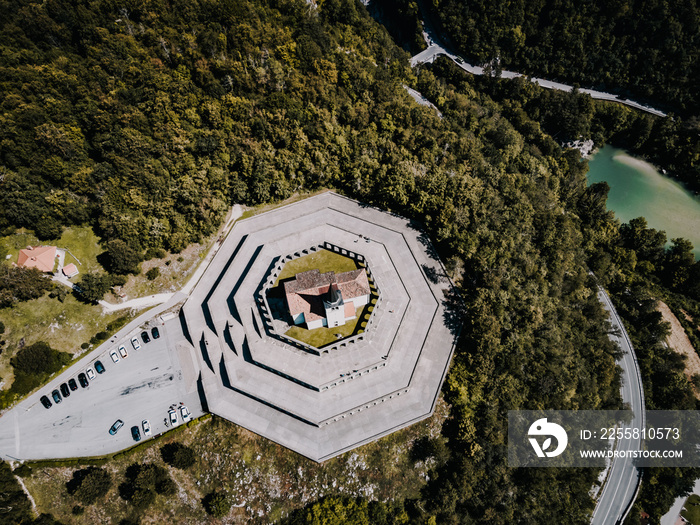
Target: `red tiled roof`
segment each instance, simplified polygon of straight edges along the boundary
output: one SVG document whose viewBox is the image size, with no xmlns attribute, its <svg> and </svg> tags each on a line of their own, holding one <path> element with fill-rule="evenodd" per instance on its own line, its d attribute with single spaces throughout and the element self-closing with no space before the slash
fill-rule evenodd
<svg viewBox="0 0 700 525">
<path fill-rule="evenodd" d="M 30 247 L 20 250 L 17 265 L 26 268 L 36 268 L 43 272 L 52 272 L 55 263 L 56 251 L 56 246 L 40 246 L 38 247 Z"/>
<path fill-rule="evenodd" d="M 79 272 L 75 264 L 71 263 L 63 267 L 62 271 L 65 276 L 69 277 L 69 278 L 78 274 Z"/>
<path fill-rule="evenodd" d="M 325 309 L 323 305 L 323 296 L 328 293 L 331 284 L 336 281 L 344 300 L 348 300 L 371 293 L 366 273 L 363 268 L 338 274 L 331 272 L 322 274 L 316 269 L 297 274 L 295 279 L 284 283 L 284 289 L 290 314 L 295 317 L 300 313 L 304 313 L 306 322 L 325 318 Z M 346 317 L 349 317 L 346 302 Z M 354 316 L 354 306 L 350 303 L 353 309 Z"/>
</svg>

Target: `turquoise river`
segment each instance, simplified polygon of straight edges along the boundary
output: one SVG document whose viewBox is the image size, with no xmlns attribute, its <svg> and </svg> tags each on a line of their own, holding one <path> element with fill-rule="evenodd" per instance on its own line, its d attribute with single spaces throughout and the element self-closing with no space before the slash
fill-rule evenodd
<svg viewBox="0 0 700 525">
<path fill-rule="evenodd" d="M 694 252 L 696 259 L 700 259 L 700 200 L 689 192 L 680 184 L 658 172 L 656 168 L 646 162 L 631 156 L 624 151 L 606 145 L 589 161 L 588 184 L 602 181 L 606 181 L 610 187 L 606 208 L 613 211 L 618 219 L 623 223 L 640 216 L 645 217 L 649 226 L 658 230 L 665 230 L 668 239 L 682 237 L 691 241 L 695 248 Z"/>
</svg>

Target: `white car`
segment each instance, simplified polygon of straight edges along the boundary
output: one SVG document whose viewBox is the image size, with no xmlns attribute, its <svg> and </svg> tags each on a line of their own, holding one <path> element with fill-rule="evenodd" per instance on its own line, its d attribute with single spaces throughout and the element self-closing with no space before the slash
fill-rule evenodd
<svg viewBox="0 0 700 525">
<path fill-rule="evenodd" d="M 150 424 L 148 420 L 144 420 L 142 421 L 142 425 L 144 436 L 146 436 L 147 437 L 151 435 L 151 429 Z"/>
<path fill-rule="evenodd" d="M 185 405 L 181 405 L 180 407 L 180 411 L 182 418 L 185 423 L 191 420 L 191 415 L 188 409 Z"/>
<path fill-rule="evenodd" d="M 87 376 L 90 381 L 94 380 L 96 376 L 94 370 L 91 368 L 87 368 L 86 371 Z"/>
<path fill-rule="evenodd" d="M 116 363 L 120 361 L 120 359 L 116 351 L 114 350 L 113 349 L 110 353 L 110 356 L 113 362 Z"/>
<path fill-rule="evenodd" d="M 173 409 L 171 409 L 168 411 L 170 423 L 174 426 L 178 424 L 177 412 Z"/>
<path fill-rule="evenodd" d="M 131 339 L 131 343 L 134 349 L 134 350 L 138 350 L 142 347 L 141 346 L 137 338 L 135 337 Z"/>
<path fill-rule="evenodd" d="M 127 350 L 126 350 L 125 346 L 121 345 L 118 349 L 120 354 L 122 358 L 127 358 L 128 356 Z"/>
</svg>

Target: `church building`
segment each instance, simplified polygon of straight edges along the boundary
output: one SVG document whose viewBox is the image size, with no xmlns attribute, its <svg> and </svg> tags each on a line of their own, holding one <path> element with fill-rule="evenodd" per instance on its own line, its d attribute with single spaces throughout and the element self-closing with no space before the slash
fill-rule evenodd
<svg viewBox="0 0 700 525">
<path fill-rule="evenodd" d="M 370 294 L 370 287 L 365 269 L 358 269 L 337 274 L 333 272 L 322 273 L 317 269 L 297 274 L 294 279 L 284 283 L 284 290 L 289 312 L 294 324 L 298 325 L 306 323 L 308 329 L 342 326 L 348 321 L 356 318 L 358 310 L 368 303 Z"/>
</svg>

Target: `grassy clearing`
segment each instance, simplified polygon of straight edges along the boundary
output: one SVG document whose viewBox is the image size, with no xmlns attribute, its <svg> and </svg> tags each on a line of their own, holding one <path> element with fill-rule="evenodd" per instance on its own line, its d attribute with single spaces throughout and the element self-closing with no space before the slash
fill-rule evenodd
<svg viewBox="0 0 700 525">
<path fill-rule="evenodd" d="M 681 516 L 686 520 L 689 525 L 700 525 L 700 496 L 695 494 L 689 496 L 684 505 L 685 510 L 681 511 Z"/>
<path fill-rule="evenodd" d="M 74 227 L 65 229 L 60 239 L 51 242 L 59 248 L 67 249 L 70 253 L 66 252 L 65 264 L 75 263 L 81 273 L 89 273 L 95 271 L 102 271 L 103 269 L 97 260 L 97 256 L 105 250 L 99 244 L 100 240 L 89 227 Z"/>
<path fill-rule="evenodd" d="M 321 464 L 317 464 L 225 420 L 215 417 L 208 421 L 164 436 L 108 461 L 104 466 L 113 475 L 113 487 L 104 499 L 87 508 L 82 516 L 71 515 L 71 508 L 78 503 L 67 493 L 65 484 L 79 467 L 50 467 L 34 466 L 33 475 L 25 481 L 41 512 L 50 512 L 60 521 L 73 524 L 117 523 L 122 519 L 138 515 L 141 523 L 216 523 L 203 510 L 200 499 L 214 489 L 226 492 L 235 506 L 223 521 L 227 523 L 269 523 L 325 495 L 343 495 L 383 501 L 417 496 L 429 473 L 432 460 L 414 462 L 411 457 L 412 443 L 422 437 L 437 437 L 448 414 L 448 406 L 440 400 L 433 417 Z M 167 498 L 158 495 L 154 504 L 146 510 L 138 513 L 118 495 L 118 485 L 124 481 L 126 468 L 135 462 L 142 463 L 155 462 L 168 468 L 179 489 L 177 495 Z M 192 468 L 182 471 L 164 465 L 160 456 L 160 446 L 177 440 L 195 450 L 197 461 Z"/>
<path fill-rule="evenodd" d="M 10 385 L 13 377 L 10 359 L 17 351 L 22 343 L 28 345 L 44 340 L 54 349 L 74 354 L 82 352 L 80 345 L 84 342 L 88 342 L 94 334 L 104 329 L 108 323 L 125 314 L 125 312 L 119 312 L 103 315 L 101 307 L 78 302 L 72 295 L 67 295 L 63 303 L 46 295 L 38 299 L 17 304 L 13 308 L 0 309 L 0 320 L 5 324 L 6 330 L 3 337 L 6 341 L 0 359 L 0 376 L 5 382 L 4 389 Z"/>
</svg>

